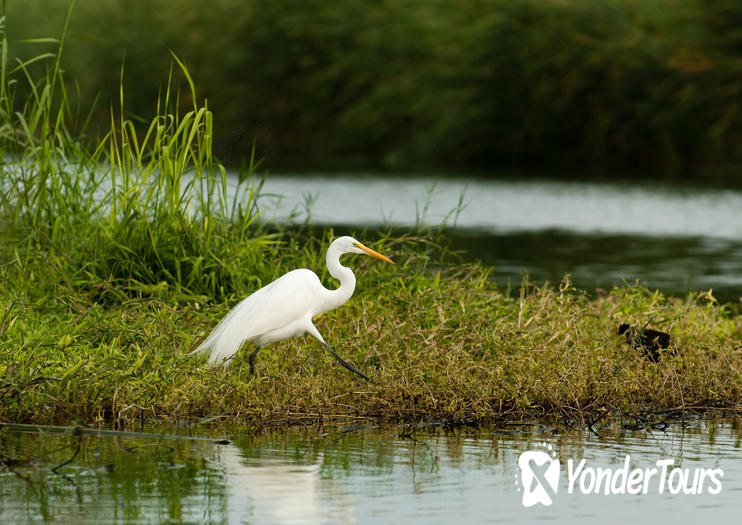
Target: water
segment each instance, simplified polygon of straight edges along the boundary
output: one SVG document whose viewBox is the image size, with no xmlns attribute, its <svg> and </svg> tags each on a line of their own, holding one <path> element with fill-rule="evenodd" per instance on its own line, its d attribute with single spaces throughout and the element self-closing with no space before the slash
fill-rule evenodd
<svg viewBox="0 0 742 525">
<path fill-rule="evenodd" d="M 305 218 L 306 202 L 310 202 L 311 220 L 320 223 L 337 223 L 358 226 L 407 226 L 421 222 L 436 226 L 444 221 L 462 228 L 493 233 L 556 230 L 585 234 L 603 233 L 677 237 L 698 236 L 742 240 L 742 191 L 692 187 L 600 182 L 576 182 L 547 180 L 451 179 L 368 176 L 301 176 L 271 175 L 265 180 L 263 205 L 267 205 L 266 216 L 280 219 L 294 212 L 299 220 Z M 457 216 L 455 211 L 461 201 L 463 208 Z"/>
<path fill-rule="evenodd" d="M 589 291 L 638 281 L 672 295 L 711 289 L 720 301 L 737 303 L 742 295 L 742 190 L 618 182 L 614 183 L 504 180 L 411 178 L 407 177 L 309 176 L 269 175 L 261 202 L 266 218 L 342 226 L 353 229 L 407 227 L 423 224 L 456 226 L 449 235 L 454 249 L 461 250 L 467 259 L 479 259 L 494 267 L 493 278 L 504 286 L 518 286 L 525 272 L 532 280 L 558 282 L 568 273 L 576 285 Z"/>
<path fill-rule="evenodd" d="M 71 436 L 0 431 L 0 520 L 5 523 L 42 521 L 82 523 L 86 522 L 301 523 L 508 523 L 542 519 L 558 523 L 622 523 L 660 518 L 663 522 L 696 523 L 709 517 L 726 523 L 738 519 L 742 480 L 740 420 L 674 420 L 654 427 L 627 422 L 597 426 L 597 436 L 583 427 L 571 430 L 538 424 L 511 425 L 466 432 L 430 427 L 377 428 L 362 426 L 329 429 L 282 429 L 266 434 L 234 433 L 230 445 L 201 441 L 125 437 Z M 578 478 L 570 495 L 567 464 L 573 459 L 573 470 L 584 458 L 587 468 L 622 468 L 628 454 L 631 469 L 656 468 L 657 461 L 668 459 L 693 475 L 696 469 L 722 469 L 720 493 L 709 494 L 712 483 L 707 481 L 700 494 L 671 493 L 668 486 L 659 494 L 659 473 L 649 478 L 647 494 L 582 495 Z M 523 507 L 524 479 L 518 464 L 520 454 L 529 450 L 551 452 L 560 461 L 558 486 L 549 507 L 539 503 L 529 508 Z M 221 436 L 229 431 L 216 429 L 210 433 Z"/>
</svg>

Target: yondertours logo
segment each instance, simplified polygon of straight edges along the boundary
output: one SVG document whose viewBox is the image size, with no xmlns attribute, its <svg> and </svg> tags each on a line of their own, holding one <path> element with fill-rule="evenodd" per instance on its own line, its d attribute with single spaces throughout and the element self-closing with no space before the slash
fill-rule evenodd
<svg viewBox="0 0 742 525">
<path fill-rule="evenodd" d="M 545 446 L 548 451 L 534 450 L 524 452 L 520 455 L 518 463 L 521 476 L 520 483 L 523 489 L 523 506 L 529 507 L 540 503 L 546 506 L 551 505 L 559 487 L 560 467 L 560 462 L 550 444 Z"/>
<path fill-rule="evenodd" d="M 674 465 L 674 459 L 661 459 L 646 467 L 632 466 L 630 455 L 626 455 L 621 465 L 615 467 L 593 466 L 583 459 L 576 463 L 571 458 L 566 463 L 567 485 L 567 494 L 578 492 L 585 495 L 598 494 L 608 495 L 637 494 L 646 495 L 650 493 L 696 495 L 706 494 L 715 495 L 720 493 L 722 489 L 723 470 L 719 468 L 682 468 Z M 561 469 L 560 462 L 551 445 L 539 444 L 546 450 L 531 450 L 521 453 L 518 460 L 520 479 L 515 481 L 519 491 L 522 491 L 522 503 L 526 508 L 539 504 L 546 506 L 552 505 L 559 489 Z"/>
</svg>

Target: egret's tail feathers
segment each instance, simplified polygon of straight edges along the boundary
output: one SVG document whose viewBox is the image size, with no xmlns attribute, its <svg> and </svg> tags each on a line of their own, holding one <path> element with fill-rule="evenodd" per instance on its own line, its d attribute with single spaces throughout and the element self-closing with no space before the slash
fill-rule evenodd
<svg viewBox="0 0 742 525">
<path fill-rule="evenodd" d="M 185 354 L 187 356 L 195 355 L 196 354 L 201 353 L 208 349 L 208 345 L 207 347 L 204 342 L 198 347 L 193 351 Z"/>
<path fill-rule="evenodd" d="M 207 364 L 208 366 L 213 367 L 219 364 L 226 364 L 229 362 L 224 360 L 221 356 L 222 352 L 216 350 L 221 347 L 218 344 L 218 340 L 215 340 L 212 333 L 207 339 L 202 342 L 194 351 L 184 354 L 188 356 L 211 351 Z"/>
<path fill-rule="evenodd" d="M 211 353 L 207 362 L 207 366 L 214 367 L 218 365 L 222 365 L 227 366 L 229 363 L 229 358 L 237 351 L 227 353 L 220 351 L 220 347 L 216 345 L 211 348 Z"/>
<path fill-rule="evenodd" d="M 251 326 L 251 319 L 254 313 L 260 306 L 261 292 L 264 288 L 243 300 L 237 305 L 223 318 L 209 335 L 193 353 L 211 351 L 208 361 L 208 366 L 227 365 L 246 340 L 250 340 L 256 333 Z"/>
<path fill-rule="evenodd" d="M 207 365 L 211 367 L 222 365 L 226 366 L 234 355 L 238 352 L 241 346 L 244 341 L 244 337 L 240 334 L 237 326 L 234 323 L 224 322 L 229 320 L 225 318 L 214 330 L 195 350 L 187 355 L 191 355 L 209 351 L 211 352 L 208 360 Z"/>
</svg>

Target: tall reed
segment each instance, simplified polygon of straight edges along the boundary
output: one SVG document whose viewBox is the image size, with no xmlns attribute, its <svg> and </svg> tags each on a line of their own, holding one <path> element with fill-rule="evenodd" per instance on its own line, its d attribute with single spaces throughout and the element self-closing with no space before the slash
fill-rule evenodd
<svg viewBox="0 0 742 525">
<path fill-rule="evenodd" d="M 127 117 L 125 92 L 121 86 L 117 107 L 109 108 L 109 129 L 98 139 L 71 133 L 68 124 L 81 109 L 72 105 L 62 62 L 71 10 L 71 6 L 60 39 L 35 39 L 26 43 L 55 43 L 56 53 L 45 53 L 9 65 L 4 16 L 2 20 L 2 76 L 0 82 L 0 143 L 4 174 L 0 196 L 0 214 L 6 234 L 15 236 L 21 249 L 17 260 L 29 263 L 38 252 L 56 263 L 67 280 L 78 286 L 93 287 L 104 281 L 121 281 L 133 294 L 153 293 L 173 285 L 184 294 L 207 294 L 218 297 L 231 292 L 244 269 L 236 266 L 273 242 L 258 223 L 257 197 L 261 183 L 254 173 L 259 163 L 253 155 L 237 176 L 237 187 L 231 187 L 226 170 L 213 155 L 214 123 L 206 101 L 200 102 L 193 81 L 185 64 L 175 54 L 167 83 L 159 92 L 154 117 L 143 124 Z M 35 77 L 31 65 L 45 65 L 41 73 Z M 188 89 L 180 90 L 178 76 L 183 79 Z M 125 67 L 122 63 L 120 80 L 123 87 Z"/>
</svg>

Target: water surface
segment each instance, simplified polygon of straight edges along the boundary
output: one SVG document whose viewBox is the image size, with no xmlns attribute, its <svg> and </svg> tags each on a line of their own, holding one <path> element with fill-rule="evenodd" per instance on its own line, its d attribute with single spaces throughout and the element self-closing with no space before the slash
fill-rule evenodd
<svg viewBox="0 0 742 525">
<path fill-rule="evenodd" d="M 284 429 L 266 433 L 212 429 L 209 434 L 231 437 L 232 443 L 126 437 L 68 436 L 0 431 L 0 520 L 6 523 L 37 521 L 86 523 L 95 522 L 340 523 L 509 523 L 535 519 L 561 523 L 622 523 L 658 519 L 663 522 L 694 523 L 710 518 L 730 522 L 737 519 L 742 488 L 741 434 L 738 420 L 693 420 L 648 425 L 626 420 L 596 427 L 597 435 L 580 427 L 572 430 L 543 424 L 510 425 L 470 431 L 447 430 L 437 427 L 405 427 L 381 429 L 364 424 L 328 429 Z M 658 487 L 651 484 L 647 495 L 568 494 L 567 465 L 570 459 L 592 467 L 619 469 L 629 454 L 631 468 L 653 468 L 658 460 L 670 459 L 684 469 L 723 469 L 719 494 L 658 493 Z M 518 460 L 521 453 L 531 450 L 550 451 L 561 463 L 561 475 L 551 505 L 523 506 L 524 483 Z"/>
<path fill-rule="evenodd" d="M 359 226 L 407 226 L 421 223 L 432 225 L 446 224 L 492 233 L 557 230 L 586 234 L 624 234 L 658 236 L 701 236 L 742 240 L 742 190 L 706 188 L 696 186 L 645 184 L 634 182 L 581 182 L 539 179 L 533 180 L 344 175 L 328 176 L 273 175 L 266 177 L 263 202 L 267 218 L 282 219 L 292 214 L 297 221 L 305 219 L 308 206 L 312 222 Z"/>
<path fill-rule="evenodd" d="M 649 287 L 676 296 L 713 289 L 714 295 L 723 302 L 738 303 L 742 294 L 742 190 L 711 188 L 678 184 L 668 185 L 627 182 L 572 182 L 568 181 L 358 176 L 311 176 L 269 175 L 260 200 L 266 219 L 344 226 L 348 230 L 447 225 L 453 248 L 461 251 L 465 259 L 480 259 L 493 267 L 492 278 L 504 286 L 518 286 L 525 272 L 535 281 L 559 282 L 567 273 L 580 288 L 592 290 L 639 281 Z"/>
</svg>

